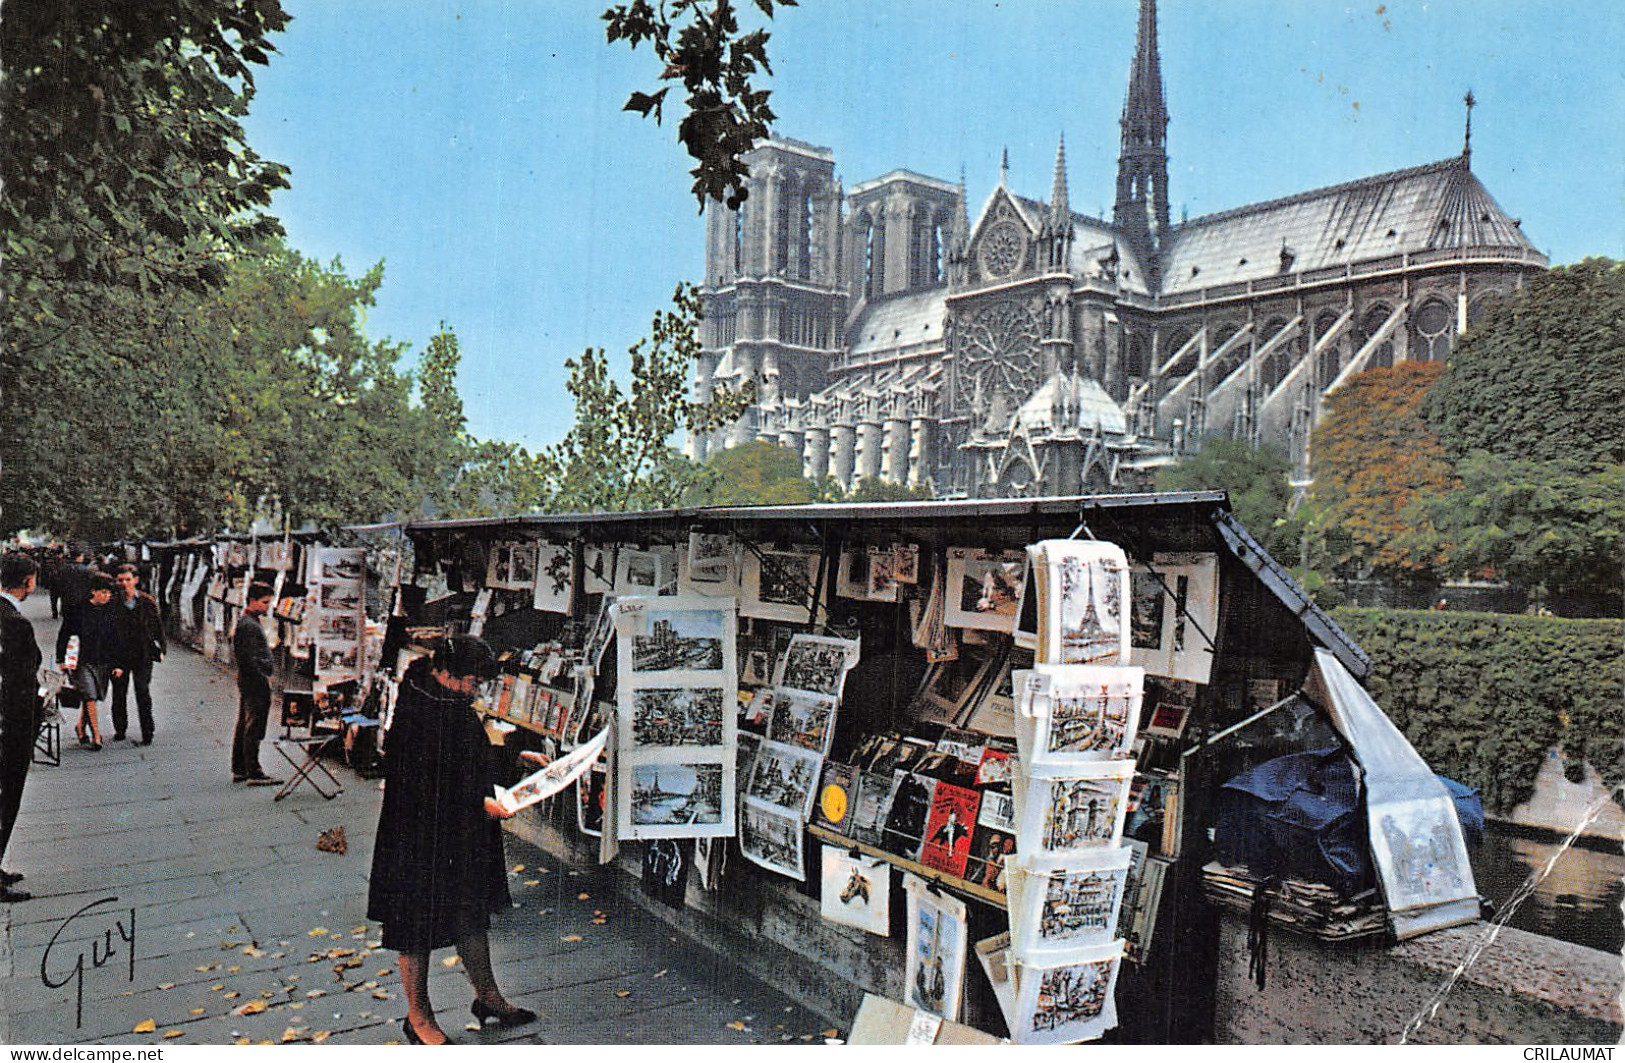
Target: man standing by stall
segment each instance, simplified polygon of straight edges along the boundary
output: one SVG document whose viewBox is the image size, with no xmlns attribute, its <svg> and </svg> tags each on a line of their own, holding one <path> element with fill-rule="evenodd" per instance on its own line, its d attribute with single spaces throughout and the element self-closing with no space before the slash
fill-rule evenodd
<svg viewBox="0 0 1625 1063">
<path fill-rule="evenodd" d="M 274 591 L 268 583 L 256 582 L 249 587 L 243 611 L 233 631 L 233 645 L 240 699 L 239 714 L 233 737 L 232 762 L 233 781 L 259 786 L 278 785 L 283 781 L 267 776 L 259 763 L 259 746 L 266 732 L 271 700 L 271 681 L 274 665 L 268 642 L 259 619 L 270 608 Z"/>
<path fill-rule="evenodd" d="M 3 859 L 19 813 L 23 788 L 30 768 L 39 721 L 38 670 L 43 659 L 30 621 L 20 613 L 20 605 L 36 587 L 39 565 L 22 554 L 12 554 L 0 559 L 0 864 Z M 0 869 L 0 904 L 30 900 L 31 894 L 15 887 L 23 875 Z"/>
<path fill-rule="evenodd" d="M 112 665 L 112 716 L 115 741 L 124 740 L 127 728 L 127 697 L 133 679 L 141 734 L 140 745 L 151 745 L 154 729 L 153 707 L 150 687 L 153 665 L 162 658 L 167 649 L 158 603 L 152 596 L 138 589 L 138 573 L 135 564 L 124 564 L 118 570 L 115 579 L 121 598 L 114 611 L 116 632 Z"/>
</svg>

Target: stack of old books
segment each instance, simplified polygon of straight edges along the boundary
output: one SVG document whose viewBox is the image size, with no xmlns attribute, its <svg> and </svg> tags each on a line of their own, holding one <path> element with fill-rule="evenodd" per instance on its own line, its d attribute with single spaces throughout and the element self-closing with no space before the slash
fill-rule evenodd
<svg viewBox="0 0 1625 1063">
<path fill-rule="evenodd" d="M 1291 879 L 1279 880 L 1267 890 L 1268 918 L 1273 922 L 1324 940 L 1345 940 L 1383 934 L 1386 926 L 1384 909 L 1374 888 L 1350 899 L 1329 885 Z M 1212 862 L 1203 867 L 1204 889 L 1209 898 L 1222 905 L 1244 912 L 1251 911 L 1259 881 L 1248 869 Z"/>
</svg>

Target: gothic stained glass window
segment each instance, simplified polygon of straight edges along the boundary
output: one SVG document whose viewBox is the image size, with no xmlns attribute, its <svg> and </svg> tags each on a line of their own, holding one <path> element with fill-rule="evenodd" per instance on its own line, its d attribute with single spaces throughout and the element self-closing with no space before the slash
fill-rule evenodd
<svg viewBox="0 0 1625 1063">
<path fill-rule="evenodd" d="M 980 249 L 980 261 L 984 273 L 993 278 L 1006 277 L 1016 272 L 1022 264 L 1026 254 L 1026 240 L 1020 226 L 1014 222 L 1006 220 L 999 223 L 982 239 Z"/>
<path fill-rule="evenodd" d="M 1005 415 L 1012 414 L 1040 383 L 1040 326 L 1037 311 L 1030 305 L 1012 300 L 1004 300 L 972 311 L 959 330 L 960 367 L 955 405 L 980 417 L 1002 408 Z"/>
</svg>

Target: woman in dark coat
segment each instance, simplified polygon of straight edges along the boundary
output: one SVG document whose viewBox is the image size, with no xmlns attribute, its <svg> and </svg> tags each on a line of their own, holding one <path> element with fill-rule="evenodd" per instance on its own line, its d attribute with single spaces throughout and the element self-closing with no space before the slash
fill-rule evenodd
<svg viewBox="0 0 1625 1063">
<path fill-rule="evenodd" d="M 76 609 L 65 610 L 56 645 L 57 662 L 64 661 L 70 637 L 79 637 L 78 662 L 71 675 L 72 685 L 81 697 L 81 711 L 75 730 L 79 744 L 97 752 L 102 748 L 98 716 L 98 704 L 107 694 L 111 667 L 117 639 L 115 619 L 110 603 L 115 589 L 113 579 L 99 572 L 90 579 L 88 600 Z"/>
<path fill-rule="evenodd" d="M 470 1010 L 482 1022 L 493 1017 L 504 1027 L 535 1021 L 535 1013 L 508 1003 L 494 980 L 487 937 L 489 913 L 510 905 L 499 821 L 507 816 L 493 798 L 494 769 L 490 744 L 471 702 L 480 682 L 496 672 L 491 648 L 475 637 L 457 636 L 444 641 L 431 657 L 416 660 L 405 673 L 384 747 L 385 785 L 370 881 L 368 917 L 383 923 L 383 946 L 399 951 L 399 967 L 409 1009 L 404 1032 L 412 1043 L 442 1044 L 448 1039 L 436 1022 L 426 986 L 430 951 L 455 944 L 477 996 Z"/>
</svg>

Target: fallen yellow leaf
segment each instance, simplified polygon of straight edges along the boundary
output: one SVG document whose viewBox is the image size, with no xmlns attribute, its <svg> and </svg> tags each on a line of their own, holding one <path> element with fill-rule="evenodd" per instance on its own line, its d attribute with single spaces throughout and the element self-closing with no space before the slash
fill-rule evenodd
<svg viewBox="0 0 1625 1063">
<path fill-rule="evenodd" d="M 298 1039 L 301 1035 L 301 1028 L 287 1027 L 283 1032 L 281 1038 L 284 1043 Z"/>
<path fill-rule="evenodd" d="M 321 1044 L 331 1036 L 331 1031 L 318 1031 L 311 1035 L 311 1039 L 314 1043 Z"/>
<path fill-rule="evenodd" d="M 157 984 L 157 989 L 162 991 L 174 988 L 175 983 L 171 982 L 166 982 Z"/>
<path fill-rule="evenodd" d="M 668 974 L 669 969 L 662 969 L 653 975 L 654 978 L 662 978 Z"/>
<path fill-rule="evenodd" d="M 354 928 L 353 933 L 361 934 L 365 934 L 369 928 L 367 925 L 363 924 Z"/>
<path fill-rule="evenodd" d="M 450 968 L 455 967 L 460 961 L 460 955 L 452 954 L 441 961 L 443 967 Z"/>
<path fill-rule="evenodd" d="M 179 1029 L 172 1029 L 165 1032 L 162 1036 L 166 1039 L 172 1039 L 184 1036 L 184 1031 Z"/>
<path fill-rule="evenodd" d="M 195 1008 L 190 1010 L 190 1015 L 201 1015 L 205 1013 L 205 1008 Z"/>
<path fill-rule="evenodd" d="M 477 1021 L 472 1021 L 464 1025 L 464 1030 L 471 1032 L 480 1032 L 483 1028 L 483 1024 Z"/>
<path fill-rule="evenodd" d="M 247 1002 L 243 1005 L 236 1009 L 234 1013 L 243 1016 L 264 1012 L 268 1006 L 267 1002 L 263 999 L 255 999 Z"/>
<path fill-rule="evenodd" d="M 619 998 L 625 998 L 630 996 L 631 994 L 629 990 L 621 990 L 617 991 L 615 995 Z"/>
<path fill-rule="evenodd" d="M 225 988 L 223 984 L 216 984 L 210 987 L 211 991 L 219 991 Z"/>
<path fill-rule="evenodd" d="M 227 973 L 235 973 L 241 971 L 241 965 L 233 965 L 226 968 Z"/>
<path fill-rule="evenodd" d="M 590 899 L 590 894 L 586 892 L 581 892 L 583 893 L 578 894 L 578 900 L 586 901 Z"/>
<path fill-rule="evenodd" d="M 150 1018 L 141 1022 L 134 1027 L 132 1032 L 137 1033 L 149 1033 L 154 1032 L 156 1028 L 156 1024 L 155 1020 Z"/>
<path fill-rule="evenodd" d="M 528 886 L 534 886 L 539 885 L 539 879 L 527 879 L 529 880 L 524 880 L 523 885 Z"/>
<path fill-rule="evenodd" d="M 294 1001 L 289 1003 L 288 1007 L 292 1010 L 301 1010 L 306 1004 L 302 1001 Z"/>
<path fill-rule="evenodd" d="M 578 942 L 582 940 L 581 936 L 572 934 L 561 937 L 561 942 Z"/>
<path fill-rule="evenodd" d="M 240 992 L 235 991 L 224 994 L 226 999 L 234 999 L 240 996 Z"/>
<path fill-rule="evenodd" d="M 821 1036 L 825 1038 L 834 1038 L 839 1036 L 839 1031 L 833 1028 L 823 1030 Z"/>
<path fill-rule="evenodd" d="M 206 973 L 218 969 L 219 965 L 217 964 L 208 964 L 195 967 L 194 970 L 200 973 Z"/>
<path fill-rule="evenodd" d="M 515 874 L 525 871 L 526 867 L 524 864 L 515 864 L 511 870 Z"/>
<path fill-rule="evenodd" d="M 311 990 L 306 992 L 306 997 L 312 999 L 321 997 L 326 995 L 326 991 L 318 989 L 316 990 Z"/>
<path fill-rule="evenodd" d="M 391 999 L 391 995 L 385 990 L 380 989 L 374 992 L 372 995 L 374 999 L 383 1000 L 387 1000 Z"/>
<path fill-rule="evenodd" d="M 251 1039 L 247 1037 L 240 1037 L 233 1043 L 236 1045 L 251 1045 L 252 1043 Z"/>
<path fill-rule="evenodd" d="M 744 1031 L 746 1028 L 745 1024 L 741 1021 L 736 1021 L 727 1024 L 727 1028 L 737 1031 Z"/>
<path fill-rule="evenodd" d="M 308 936 L 317 937 L 325 935 L 329 933 L 328 929 L 324 927 L 316 927 L 307 932 Z"/>
</svg>

